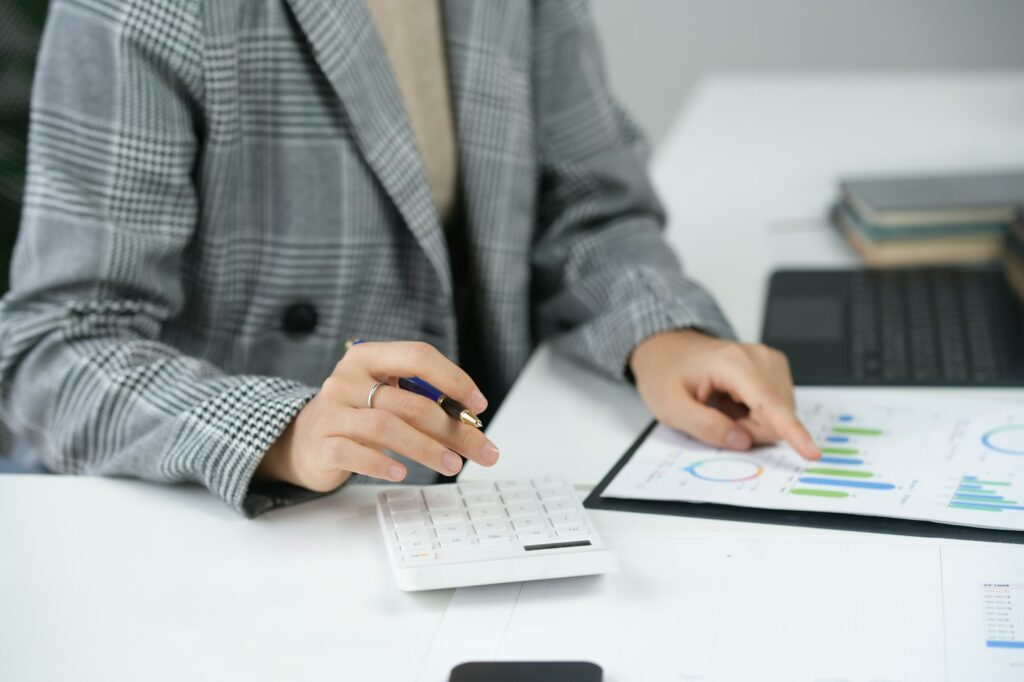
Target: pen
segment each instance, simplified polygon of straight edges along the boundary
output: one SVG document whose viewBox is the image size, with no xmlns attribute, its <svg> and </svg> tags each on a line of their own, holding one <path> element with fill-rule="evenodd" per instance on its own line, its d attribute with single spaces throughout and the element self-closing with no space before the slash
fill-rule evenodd
<svg viewBox="0 0 1024 682">
<path fill-rule="evenodd" d="M 476 415 L 462 404 L 441 391 L 426 381 L 417 377 L 410 377 L 406 378 L 398 378 L 397 383 L 399 388 L 425 397 L 437 403 L 448 415 L 464 424 L 478 428 L 482 428 L 482 422 Z M 357 344 L 364 343 L 364 339 L 356 339 L 346 341 L 345 346 L 346 350 Z"/>
</svg>

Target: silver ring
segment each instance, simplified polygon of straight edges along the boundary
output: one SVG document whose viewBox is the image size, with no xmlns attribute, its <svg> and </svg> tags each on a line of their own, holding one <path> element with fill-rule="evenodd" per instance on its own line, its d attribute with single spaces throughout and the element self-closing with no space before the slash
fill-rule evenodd
<svg viewBox="0 0 1024 682">
<path fill-rule="evenodd" d="M 372 409 L 372 404 L 375 394 L 382 386 L 386 385 L 386 382 L 377 382 L 370 390 L 368 395 L 367 402 L 367 408 Z"/>
</svg>

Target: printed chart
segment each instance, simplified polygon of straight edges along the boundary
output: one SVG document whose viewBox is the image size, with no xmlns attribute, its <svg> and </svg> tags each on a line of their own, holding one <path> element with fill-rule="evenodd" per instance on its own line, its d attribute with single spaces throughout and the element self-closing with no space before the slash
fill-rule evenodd
<svg viewBox="0 0 1024 682">
<path fill-rule="evenodd" d="M 1024 531 L 1024 405 L 986 401 L 954 402 L 889 391 L 808 388 L 798 390 L 799 415 L 821 448 L 822 459 L 812 462 L 803 460 L 785 444 L 761 448 L 749 453 L 736 453 L 709 447 L 667 427 L 657 426 L 601 495 L 614 498 L 695 501 L 767 508 L 866 514 Z"/>
</svg>

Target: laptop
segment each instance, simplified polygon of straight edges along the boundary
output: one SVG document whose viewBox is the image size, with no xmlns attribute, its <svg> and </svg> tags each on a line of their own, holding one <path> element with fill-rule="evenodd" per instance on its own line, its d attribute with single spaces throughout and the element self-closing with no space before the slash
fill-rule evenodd
<svg viewBox="0 0 1024 682">
<path fill-rule="evenodd" d="M 762 337 L 764 343 L 787 353 L 797 385 L 983 386 L 1000 387 L 1024 386 L 1024 303 L 1014 296 L 999 267 L 945 268 L 876 269 L 872 270 L 782 270 L 771 276 Z"/>
</svg>

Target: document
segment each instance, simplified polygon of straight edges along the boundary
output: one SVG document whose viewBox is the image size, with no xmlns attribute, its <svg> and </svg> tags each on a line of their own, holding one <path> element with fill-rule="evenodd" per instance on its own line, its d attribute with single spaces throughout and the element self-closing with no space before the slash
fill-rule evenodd
<svg viewBox="0 0 1024 682">
<path fill-rule="evenodd" d="M 658 425 L 602 493 L 601 497 L 715 503 L 749 507 L 884 516 L 1008 530 L 1024 530 L 1024 406 L 1008 402 L 941 399 L 885 390 L 807 389 L 797 389 L 798 414 L 822 450 L 822 459 L 809 463 L 784 443 L 742 454 L 710 447 L 666 426 Z"/>
<path fill-rule="evenodd" d="M 783 680 L 790 682 L 933 682 L 1006 682 L 1024 680 L 1024 548 L 1013 545 L 860 544 L 847 542 L 606 536 L 622 562 L 621 572 L 602 576 L 459 589 L 453 598 L 421 670 L 420 682 L 445 682 L 452 666 L 470 660 L 589 660 L 603 666 L 606 682 L 735 682 Z"/>
</svg>

